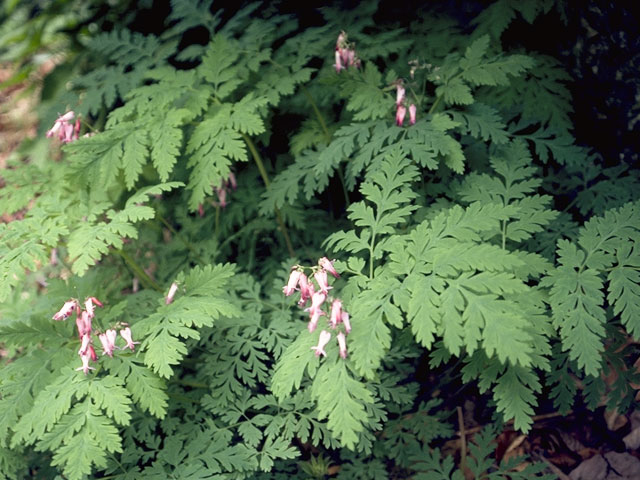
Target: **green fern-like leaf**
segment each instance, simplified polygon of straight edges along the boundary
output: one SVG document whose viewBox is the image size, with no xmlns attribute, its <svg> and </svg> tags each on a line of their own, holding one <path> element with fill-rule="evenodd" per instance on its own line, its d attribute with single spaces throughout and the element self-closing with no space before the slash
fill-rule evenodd
<svg viewBox="0 0 640 480">
<path fill-rule="evenodd" d="M 508 143 L 509 139 L 505 124 L 497 111 L 491 106 L 480 103 L 475 103 L 466 110 L 462 112 L 451 112 L 455 121 L 457 121 L 465 126 L 465 132 L 474 137 L 486 141 L 490 141 L 494 144 L 498 145 Z"/>
<path fill-rule="evenodd" d="M 373 402 L 373 396 L 362 383 L 352 377 L 345 362 L 336 355 L 333 363 L 326 362 L 321 365 L 313 382 L 312 394 L 317 401 L 319 418 L 328 418 L 328 426 L 331 431 L 341 442 L 346 448 L 354 449 L 358 440 L 357 433 L 363 430 L 367 417 L 365 406 Z"/>
<path fill-rule="evenodd" d="M 311 347 L 315 345 L 317 340 L 314 336 L 310 335 L 306 332 L 302 332 L 294 342 L 288 347 L 280 358 L 276 366 L 271 383 L 271 390 L 276 398 L 282 401 L 291 394 L 291 392 L 300 388 L 302 380 L 306 371 L 309 376 L 313 377 L 319 365 L 318 358 L 314 356 Z"/>
<path fill-rule="evenodd" d="M 374 243 L 374 238 L 394 233 L 394 226 L 405 222 L 407 217 L 415 210 L 416 206 L 408 204 L 416 195 L 405 186 L 417 177 L 417 169 L 401 156 L 396 155 L 388 158 L 377 172 L 372 175 L 370 182 L 365 182 L 360 189 L 365 198 L 375 206 L 375 210 L 364 201 L 352 204 L 349 208 L 349 219 L 353 221 L 355 225 L 363 229 L 359 236 L 353 231 L 346 232 L 342 231 L 329 236 L 325 241 L 327 247 L 335 246 L 338 250 L 346 250 L 354 252 L 366 249 L 370 251 L 371 260 L 380 258 L 385 249 L 385 241 Z"/>
<path fill-rule="evenodd" d="M 184 284 L 185 295 L 179 297 L 173 303 L 159 307 L 156 312 L 132 326 L 133 333 L 139 338 L 144 338 L 140 349 L 145 351 L 144 363 L 161 377 L 168 378 L 173 374 L 172 364 L 176 366 L 187 352 L 187 347 L 180 338 L 200 339 L 199 329 L 205 326 L 211 326 L 219 316 L 233 317 L 239 314 L 237 307 L 226 299 L 225 288 L 234 271 L 231 265 L 217 265 L 215 266 L 196 267 L 178 281 Z"/>
<path fill-rule="evenodd" d="M 609 286 L 608 301 L 610 305 L 613 305 L 613 311 L 615 315 L 619 315 L 628 332 L 635 338 L 640 338 L 640 273 L 638 270 L 640 266 L 640 256 L 637 250 L 637 243 L 634 245 L 628 244 L 620 246 L 616 252 L 616 260 L 617 265 L 611 269 L 608 275 Z"/>
<path fill-rule="evenodd" d="M 123 356 L 119 356 L 112 359 L 106 365 L 110 371 L 119 378 L 125 380 L 125 386 L 131 395 L 132 399 L 143 408 L 158 418 L 162 418 L 166 415 L 168 403 L 168 397 L 164 383 L 159 377 L 140 364 L 141 362 L 134 358 Z"/>
<path fill-rule="evenodd" d="M 390 103 L 390 99 L 381 88 L 382 80 L 382 75 L 378 70 L 374 64 L 365 62 L 361 71 L 357 73 L 348 73 L 349 75 L 345 81 L 341 83 L 341 93 L 348 98 L 346 109 L 355 112 L 353 118 L 356 121 L 364 121 L 387 117 L 390 113 L 392 104 Z"/>
<path fill-rule="evenodd" d="M 44 436 L 42 446 L 55 451 L 52 462 L 53 466 L 62 466 L 65 474 L 69 479 L 78 480 L 91 473 L 93 466 L 105 468 L 108 453 L 122 452 L 121 439 L 117 429 L 112 423 L 103 416 L 101 410 L 87 397 L 84 401 L 76 403 L 69 413 L 65 415 L 52 431 Z"/>
<path fill-rule="evenodd" d="M 638 262 L 632 258 L 633 244 L 639 240 L 638 204 L 630 203 L 619 209 L 609 211 L 602 217 L 595 217 L 582 228 L 576 244 L 563 239 L 558 242 L 558 260 L 561 265 L 551 272 L 543 281 L 543 285 L 550 288 L 550 301 L 553 312 L 554 325 L 559 329 L 564 346 L 569 352 L 569 358 L 577 361 L 579 367 L 589 375 L 596 376 L 600 370 L 606 319 L 604 285 L 605 271 L 615 265 L 609 272 L 609 300 L 613 302 L 614 310 L 626 324 L 630 331 L 636 331 L 636 326 L 631 316 L 636 306 L 631 296 L 637 287 L 636 278 L 627 267 Z"/>
</svg>

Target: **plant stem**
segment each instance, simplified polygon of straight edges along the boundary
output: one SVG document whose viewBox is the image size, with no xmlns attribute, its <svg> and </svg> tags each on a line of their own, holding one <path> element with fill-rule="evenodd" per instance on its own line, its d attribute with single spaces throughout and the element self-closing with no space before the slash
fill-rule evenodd
<svg viewBox="0 0 640 480">
<path fill-rule="evenodd" d="M 123 250 L 117 250 L 117 252 L 140 280 L 146 288 L 150 288 L 155 290 L 161 293 L 163 290 L 160 285 L 156 282 L 136 263 L 134 259 L 130 256 Z"/>
<path fill-rule="evenodd" d="M 308 91 L 305 86 L 300 87 L 307 98 L 311 105 L 314 111 L 324 133 L 328 144 L 331 140 L 332 136 L 328 130 L 326 123 L 316 103 L 311 95 Z"/>
<path fill-rule="evenodd" d="M 438 96 L 432 105 L 429 111 L 428 112 L 429 115 L 433 113 L 434 112 L 442 97 L 443 96 Z"/>
<path fill-rule="evenodd" d="M 328 145 L 331 142 L 332 136 L 327 127 L 325 120 L 316 103 L 311 95 L 304 85 L 300 87 L 302 91 L 307 98 L 312 107 L 324 133 Z M 342 188 L 345 199 L 346 204 L 347 208 L 350 204 L 348 196 L 348 192 L 346 186 L 343 174 L 339 164 L 336 169 Z"/>
<path fill-rule="evenodd" d="M 219 233 L 220 219 L 220 206 L 216 204 L 215 224 L 214 234 L 217 239 Z"/>
<path fill-rule="evenodd" d="M 264 182 L 267 189 L 270 185 L 270 181 L 260 155 L 251 139 L 246 134 L 242 133 L 242 136 L 252 155 Z M 296 256 L 286 227 L 281 214 L 278 208 L 274 206 L 276 217 L 280 230 L 284 237 L 287 249 L 289 254 L 292 258 Z"/>
<path fill-rule="evenodd" d="M 372 237 L 369 249 L 370 256 L 369 267 L 369 276 L 370 280 L 373 280 L 374 276 L 374 255 L 375 237 L 375 233 L 372 233 Z"/>
</svg>

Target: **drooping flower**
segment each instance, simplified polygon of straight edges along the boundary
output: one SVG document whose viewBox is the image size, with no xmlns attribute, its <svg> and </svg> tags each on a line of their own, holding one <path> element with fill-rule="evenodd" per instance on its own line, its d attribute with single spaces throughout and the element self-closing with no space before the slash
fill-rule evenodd
<svg viewBox="0 0 640 480">
<path fill-rule="evenodd" d="M 335 278 L 339 278 L 339 275 L 335 269 L 334 264 L 335 260 L 330 260 L 326 257 L 323 257 L 319 259 L 318 263 L 320 267 L 321 267 L 328 272 L 332 274 Z"/>
<path fill-rule="evenodd" d="M 312 298 L 314 293 L 315 293 L 315 288 L 313 283 L 308 281 L 307 282 L 306 286 L 307 290 L 307 294 L 303 296 L 302 293 L 302 288 L 301 291 L 301 297 L 298 303 L 299 306 L 302 307 L 305 305 L 308 300 Z"/>
<path fill-rule="evenodd" d="M 334 66 L 337 73 L 349 67 L 359 68 L 361 63 L 356 54 L 354 44 L 349 44 L 346 33 L 343 30 L 338 37 L 335 48 L 335 62 Z"/>
<path fill-rule="evenodd" d="M 90 351 L 86 351 L 85 353 L 81 355 L 82 362 L 83 366 L 76 368 L 76 371 L 82 370 L 86 376 L 89 370 L 94 370 L 96 369 L 90 366 L 89 365 L 89 361 L 92 360 L 92 352 Z M 95 352 L 93 352 L 94 357 L 95 356 Z M 91 350 L 93 350 L 92 348 L 91 346 Z"/>
<path fill-rule="evenodd" d="M 336 46 L 335 55 L 335 62 L 334 66 L 336 70 L 337 73 L 341 73 L 339 72 L 344 68 L 342 64 L 342 54 L 341 50 L 337 47 Z"/>
<path fill-rule="evenodd" d="M 233 190 L 237 189 L 237 180 L 235 174 L 232 172 L 230 172 L 227 181 L 227 186 L 233 189 Z"/>
<path fill-rule="evenodd" d="M 307 276 L 303 273 L 301 273 L 299 278 L 298 285 L 301 295 L 299 303 L 300 306 L 304 305 L 308 299 L 312 297 L 313 291 L 313 284 L 309 283 Z"/>
<path fill-rule="evenodd" d="M 405 97 L 405 90 L 404 86 L 400 83 L 399 82 L 396 86 L 397 90 L 396 95 L 396 106 L 398 106 L 402 105 Z"/>
<path fill-rule="evenodd" d="M 320 269 L 314 273 L 314 277 L 320 289 L 320 291 L 326 294 L 331 287 L 328 284 L 327 274 L 326 270 L 322 269 Z"/>
<path fill-rule="evenodd" d="M 347 50 L 347 64 L 351 67 L 355 66 L 356 64 L 356 51 L 351 48 Z"/>
<path fill-rule="evenodd" d="M 122 337 L 127 343 L 127 347 L 131 349 L 133 352 L 135 349 L 135 345 L 141 343 L 139 342 L 133 342 L 132 339 L 130 327 L 126 327 L 120 330 L 120 334 Z"/>
<path fill-rule="evenodd" d="M 325 314 L 325 312 L 318 308 L 311 311 L 310 321 L 309 321 L 308 325 L 308 329 L 310 333 L 314 331 L 316 329 L 320 316 L 326 315 Z"/>
<path fill-rule="evenodd" d="M 326 299 L 326 293 L 319 291 L 320 292 L 316 292 L 311 296 L 312 303 L 311 307 L 310 307 L 304 310 L 306 311 L 312 312 L 315 310 L 320 309 L 320 307 L 324 302 Z"/>
<path fill-rule="evenodd" d="M 331 333 L 325 330 L 322 330 L 319 336 L 318 346 L 311 347 L 311 349 L 315 351 L 315 355 L 318 356 L 322 355 L 326 357 L 326 353 L 324 349 L 326 345 L 327 345 L 331 338 Z"/>
<path fill-rule="evenodd" d="M 81 338 L 86 335 L 90 335 L 92 328 L 92 323 L 91 318 L 87 311 L 82 311 L 82 313 L 76 316 L 76 323 L 78 331 L 79 337 Z"/>
<path fill-rule="evenodd" d="M 409 107 L 410 123 L 412 125 L 414 125 L 416 122 L 416 117 L 417 109 L 416 105 L 412 103 Z"/>
<path fill-rule="evenodd" d="M 46 137 L 49 138 L 53 136 L 65 125 L 75 117 L 75 112 L 70 111 L 62 115 L 57 118 L 52 128 L 46 132 Z"/>
<path fill-rule="evenodd" d="M 335 328 L 341 322 L 342 314 L 342 303 L 340 299 L 334 299 L 332 303 L 331 309 L 330 324 L 331 328 Z"/>
<path fill-rule="evenodd" d="M 346 340 L 345 334 L 341 332 L 337 334 L 337 338 L 339 346 L 339 353 L 340 355 L 343 359 L 347 357 Z"/>
<path fill-rule="evenodd" d="M 75 124 L 70 123 L 76 115 L 73 111 L 70 111 L 57 118 L 52 128 L 46 132 L 46 136 L 49 138 L 57 134 L 60 141 L 64 143 L 68 143 L 77 139 L 80 129 L 80 122 L 77 118 Z"/>
<path fill-rule="evenodd" d="M 103 348 L 103 353 L 111 357 L 113 356 L 113 351 L 116 347 L 115 346 L 115 341 L 117 337 L 117 333 L 115 329 L 110 329 L 103 333 L 98 336 Z"/>
<path fill-rule="evenodd" d="M 173 282 L 170 287 L 169 291 L 165 299 L 165 304 L 168 305 L 172 302 L 176 292 L 177 292 L 178 288 L 177 282 Z"/>
<path fill-rule="evenodd" d="M 91 340 L 90 334 L 87 333 L 82 336 L 82 342 L 80 350 L 79 349 L 78 354 L 82 356 L 83 355 L 87 353 Z"/>
<path fill-rule="evenodd" d="M 90 297 L 85 302 L 85 310 L 89 316 L 89 317 L 93 318 L 95 313 L 95 307 Z"/>
<path fill-rule="evenodd" d="M 227 206 L 227 192 L 226 188 L 222 187 L 223 188 L 216 188 L 216 192 L 218 197 L 219 202 L 218 202 L 221 207 L 224 208 Z"/>
<path fill-rule="evenodd" d="M 283 287 L 283 291 L 285 296 L 289 296 L 294 293 L 295 289 L 298 284 L 300 276 L 303 272 L 296 268 L 291 271 L 288 281 L 287 285 Z"/>
<path fill-rule="evenodd" d="M 397 126 L 402 126 L 403 124 L 407 109 L 404 105 L 400 105 L 397 107 L 396 118 L 396 122 Z"/>
<path fill-rule="evenodd" d="M 85 304 L 85 309 L 91 319 L 92 318 L 94 317 L 95 309 L 94 304 L 100 307 L 104 306 L 103 305 L 97 298 L 93 297 L 90 297 L 86 299 Z"/>
<path fill-rule="evenodd" d="M 341 320 L 345 327 L 345 330 L 347 334 L 349 334 L 351 330 L 350 320 L 349 313 L 342 311 L 341 316 Z"/>
<path fill-rule="evenodd" d="M 80 128 L 81 128 L 80 120 L 81 119 L 77 118 L 75 123 L 73 133 L 72 140 L 77 140 L 79 135 Z"/>
<path fill-rule="evenodd" d="M 64 303 L 62 307 L 51 319 L 58 321 L 63 320 L 69 317 L 78 306 L 76 299 L 72 299 Z"/>
</svg>

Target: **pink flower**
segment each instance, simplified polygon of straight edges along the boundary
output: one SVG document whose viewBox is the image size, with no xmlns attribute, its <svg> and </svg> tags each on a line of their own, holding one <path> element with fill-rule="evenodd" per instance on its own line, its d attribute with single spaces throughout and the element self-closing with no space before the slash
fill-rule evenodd
<svg viewBox="0 0 640 480">
<path fill-rule="evenodd" d="M 298 284 L 301 295 L 299 303 L 300 306 L 304 305 L 309 298 L 313 295 L 313 284 L 309 283 L 307 276 L 303 273 L 301 273 L 299 279 Z"/>
<path fill-rule="evenodd" d="M 341 331 L 337 336 L 337 338 L 339 346 L 339 353 L 340 355 L 343 359 L 347 357 L 346 340 L 345 336 Z"/>
<path fill-rule="evenodd" d="M 237 189 L 237 181 L 235 176 L 233 172 L 230 172 L 228 177 L 227 184 L 228 186 L 234 190 Z"/>
<path fill-rule="evenodd" d="M 73 135 L 72 140 L 77 140 L 81 126 L 79 118 L 77 118 L 76 121 L 73 132 Z"/>
<path fill-rule="evenodd" d="M 95 368 L 89 366 L 89 361 L 91 358 L 91 353 L 89 352 L 85 352 L 85 353 L 81 355 L 82 363 L 83 363 L 82 367 L 77 367 L 76 371 L 82 370 L 86 376 L 89 370 L 95 370 Z"/>
<path fill-rule="evenodd" d="M 219 201 L 221 207 L 224 208 L 227 206 L 227 191 L 225 187 L 217 189 L 217 193 Z"/>
<path fill-rule="evenodd" d="M 318 356 L 322 355 L 326 357 L 326 353 L 323 348 L 327 345 L 331 338 L 331 333 L 325 330 L 320 333 L 318 345 L 310 348 L 315 351 L 315 355 Z"/>
<path fill-rule="evenodd" d="M 331 328 L 335 328 L 341 320 L 341 316 L 342 314 L 341 310 L 342 304 L 340 299 L 334 299 L 332 303 L 330 321 Z"/>
<path fill-rule="evenodd" d="M 345 327 L 345 330 L 347 334 L 349 334 L 351 330 L 350 320 L 349 313 L 342 311 L 341 316 L 341 320 Z"/>
<path fill-rule="evenodd" d="M 324 292 L 320 291 L 319 292 L 315 292 L 311 297 L 312 303 L 311 307 L 310 307 L 304 310 L 312 313 L 314 310 L 318 310 L 322 304 L 326 299 L 326 295 Z"/>
<path fill-rule="evenodd" d="M 97 298 L 93 297 L 89 297 L 85 302 L 85 309 L 91 319 L 92 317 L 93 319 L 95 310 L 94 304 L 100 307 L 104 306 L 102 304 Z"/>
<path fill-rule="evenodd" d="M 409 107 L 410 120 L 410 124 L 413 125 L 416 123 L 416 109 L 417 111 L 416 105 L 412 103 Z"/>
<path fill-rule="evenodd" d="M 177 292 L 178 288 L 177 282 L 173 282 L 170 287 L 169 291 L 165 299 L 165 304 L 168 305 L 172 302 L 176 292 Z"/>
<path fill-rule="evenodd" d="M 397 87 L 396 102 L 396 106 L 400 106 L 403 102 L 405 97 L 405 88 L 399 83 L 395 86 Z"/>
<path fill-rule="evenodd" d="M 331 260 L 330 262 L 327 257 L 323 257 L 319 259 L 318 263 L 320 267 L 332 274 L 335 278 L 339 278 L 339 275 L 335 269 L 333 263 L 334 265 L 335 260 Z"/>
<path fill-rule="evenodd" d="M 334 66 L 336 70 L 337 73 L 341 73 L 339 72 L 344 68 L 342 64 L 342 56 L 341 51 L 342 50 L 337 47 L 336 46 L 335 55 L 335 62 Z"/>
<path fill-rule="evenodd" d="M 92 324 L 91 317 L 86 310 L 81 313 L 81 315 L 76 316 L 76 323 L 78 331 L 79 337 L 83 338 L 82 337 L 91 333 L 92 328 Z"/>
<path fill-rule="evenodd" d="M 320 316 L 326 315 L 325 314 L 325 312 L 318 308 L 311 311 L 311 315 L 310 320 L 308 324 L 308 329 L 310 333 L 314 331 L 316 329 Z"/>
<path fill-rule="evenodd" d="M 115 346 L 115 341 L 117 337 L 117 333 L 115 329 L 110 329 L 103 333 L 98 336 L 100 341 L 102 345 L 104 354 L 113 357 L 113 351 L 116 347 Z"/>
<path fill-rule="evenodd" d="M 306 288 L 306 294 L 303 295 L 303 291 L 301 286 L 301 297 L 298 303 L 299 307 L 303 307 L 309 299 L 313 297 L 313 295 L 315 292 L 315 288 L 313 283 L 307 281 Z"/>
<path fill-rule="evenodd" d="M 320 270 L 319 270 L 314 273 L 314 277 L 320 289 L 320 291 L 326 294 L 331 287 L 328 286 L 327 272 L 323 269 L 322 269 Z"/>
<path fill-rule="evenodd" d="M 81 347 L 78 353 L 81 356 L 86 354 L 88 350 L 88 348 L 91 342 L 91 339 L 90 334 L 86 333 L 82 336 L 82 342 Z"/>
<path fill-rule="evenodd" d="M 69 121 L 70 121 L 74 118 L 75 114 L 72 110 L 63 115 L 58 117 L 54 123 L 52 128 L 46 132 L 46 137 L 49 138 L 55 135 L 63 126 L 67 125 Z"/>
<path fill-rule="evenodd" d="M 120 334 L 122 337 L 127 343 L 127 347 L 131 349 L 133 352 L 135 349 L 135 344 L 139 344 L 141 342 L 133 342 L 132 340 L 131 331 L 129 327 L 120 330 Z"/>
<path fill-rule="evenodd" d="M 338 37 L 335 49 L 335 62 L 334 66 L 338 74 L 340 71 L 352 66 L 356 68 L 360 68 L 360 61 L 357 57 L 355 52 L 354 45 L 350 45 L 347 40 L 347 36 L 345 32 L 341 32 Z"/>
<path fill-rule="evenodd" d="M 407 109 L 404 105 L 400 105 L 397 107 L 396 118 L 396 122 L 397 126 L 402 126 L 403 124 Z"/>
<path fill-rule="evenodd" d="M 283 287 L 283 291 L 285 296 L 289 296 L 294 293 L 295 289 L 298 284 L 300 276 L 303 273 L 297 268 L 291 271 L 289 279 L 287 285 Z"/>
<path fill-rule="evenodd" d="M 81 127 L 79 117 L 74 124 L 70 123 L 76 114 L 72 111 L 69 111 L 56 120 L 53 127 L 45 133 L 47 137 L 51 137 L 57 134 L 60 141 L 67 143 L 78 139 L 78 135 Z"/>
<path fill-rule="evenodd" d="M 65 302 L 63 306 L 52 318 L 57 321 L 63 320 L 69 317 L 77 307 L 77 301 L 73 299 Z"/>
<path fill-rule="evenodd" d="M 98 361 L 97 360 L 97 355 L 92 345 L 90 344 L 88 348 L 88 351 L 90 359 L 94 362 Z"/>
</svg>

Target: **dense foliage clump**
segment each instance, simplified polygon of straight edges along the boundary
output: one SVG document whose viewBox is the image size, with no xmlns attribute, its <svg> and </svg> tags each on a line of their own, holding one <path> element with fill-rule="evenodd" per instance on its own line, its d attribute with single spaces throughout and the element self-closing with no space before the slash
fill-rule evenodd
<svg viewBox="0 0 640 480">
<path fill-rule="evenodd" d="M 0 33 L 19 31 L 5 57 L 23 62 L 20 74 L 28 75 L 38 52 L 50 53 L 56 66 L 46 77 L 42 95 L 40 136 L 25 143 L 1 172 L 0 209 L 16 219 L 0 225 L 0 342 L 4 348 L 0 376 L 0 476 L 17 479 L 37 470 L 38 477 L 175 478 L 321 478 L 330 472 L 341 479 L 370 478 L 463 479 L 463 470 L 434 446 L 453 434 L 452 410 L 438 395 L 450 380 L 473 385 L 488 398 L 496 423 L 508 422 L 527 433 L 541 398 L 551 398 L 556 409 L 566 413 L 581 395 L 592 408 L 606 398 L 608 408 L 628 409 L 635 395 L 634 342 L 640 335 L 640 184 L 636 170 L 623 159 L 604 168 L 596 153 L 574 142 L 569 77 L 555 58 L 503 44 L 502 36 L 512 22 L 528 22 L 564 7 L 551 1 L 513 3 L 500 0 L 480 12 L 469 27 L 447 16 L 420 11 L 406 28 L 382 21 L 375 1 L 351 10 L 320 8 L 318 26 L 301 25 L 296 17 L 255 3 L 231 13 L 219 11 L 207 1 L 174 1 L 154 32 L 140 30 L 145 6 L 68 1 L 64 15 L 56 5 L 34 11 L 28 3 L 9 6 Z M 498 478 L 544 478 L 540 463 L 516 471 L 514 461 L 493 462 L 491 442 L 497 432 L 489 426 L 471 443 L 466 468 L 478 477 L 490 471 Z M 437 369 L 451 374 L 425 383 L 425 371 Z"/>
</svg>

